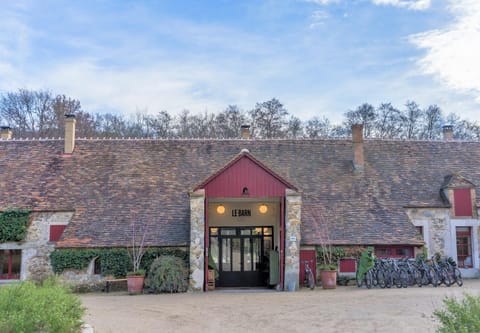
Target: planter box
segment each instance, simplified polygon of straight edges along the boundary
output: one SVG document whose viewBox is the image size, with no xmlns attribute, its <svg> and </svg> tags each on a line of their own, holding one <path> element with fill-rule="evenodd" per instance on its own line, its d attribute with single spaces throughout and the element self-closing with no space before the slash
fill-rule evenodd
<svg viewBox="0 0 480 333">
<path fill-rule="evenodd" d="M 215 271 L 213 270 L 208 270 L 208 278 L 207 282 L 208 290 L 214 290 L 215 288 Z"/>
</svg>

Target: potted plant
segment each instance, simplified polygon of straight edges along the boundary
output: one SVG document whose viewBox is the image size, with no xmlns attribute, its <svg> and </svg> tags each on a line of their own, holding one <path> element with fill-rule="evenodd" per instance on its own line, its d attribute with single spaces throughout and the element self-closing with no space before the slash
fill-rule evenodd
<svg viewBox="0 0 480 333">
<path fill-rule="evenodd" d="M 131 294 L 138 294 L 143 292 L 143 288 L 145 276 L 145 270 L 140 268 L 141 261 L 146 251 L 146 247 L 144 245 L 146 233 L 146 228 L 144 228 L 142 237 L 140 241 L 139 241 L 136 228 L 135 221 L 132 225 L 132 245 L 127 249 L 133 264 L 133 270 L 127 273 L 127 282 L 128 292 Z"/>
<path fill-rule="evenodd" d="M 317 261 L 319 265 L 320 276 L 323 289 L 336 289 L 337 272 L 338 260 L 335 247 L 333 246 L 329 236 L 330 236 L 329 230 L 327 224 L 323 222 L 323 228 L 320 237 L 320 244 L 317 248 Z"/>
</svg>

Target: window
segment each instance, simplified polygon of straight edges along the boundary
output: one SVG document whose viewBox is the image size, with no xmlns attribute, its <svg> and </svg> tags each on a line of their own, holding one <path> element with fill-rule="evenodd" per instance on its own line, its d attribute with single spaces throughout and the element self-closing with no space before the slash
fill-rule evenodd
<svg viewBox="0 0 480 333">
<path fill-rule="evenodd" d="M 384 258 L 388 257 L 393 258 L 412 258 L 413 256 L 413 247 L 405 246 L 385 246 L 383 247 L 375 247 L 375 256 L 380 258 Z"/>
<path fill-rule="evenodd" d="M 66 225 L 50 225 L 50 232 L 49 241 L 54 242 L 58 241 L 63 233 L 63 232 L 66 227 Z"/>
<path fill-rule="evenodd" d="M 457 254 L 457 260 L 459 268 L 473 268 L 472 255 L 472 250 L 471 227 L 456 227 Z"/>
<path fill-rule="evenodd" d="M 454 213 L 456 217 L 470 217 L 473 215 L 471 195 L 471 190 L 469 189 L 455 189 L 453 193 L 454 193 Z"/>
<path fill-rule="evenodd" d="M 20 279 L 21 259 L 21 250 L 0 250 L 0 279 Z"/>
</svg>

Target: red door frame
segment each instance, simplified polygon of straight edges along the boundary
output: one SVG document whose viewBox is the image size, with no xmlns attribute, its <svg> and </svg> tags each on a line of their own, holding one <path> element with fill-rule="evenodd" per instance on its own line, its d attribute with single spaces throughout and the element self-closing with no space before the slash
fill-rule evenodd
<svg viewBox="0 0 480 333">
<path fill-rule="evenodd" d="M 283 291 L 284 285 L 284 276 L 285 272 L 284 265 L 285 260 L 284 256 L 285 240 L 285 197 L 282 197 L 279 204 L 280 206 L 280 223 L 279 234 L 280 250 L 279 254 L 280 260 L 280 287 Z M 204 283 L 203 288 L 206 293 L 208 290 L 208 266 L 209 244 L 209 234 L 208 211 L 208 198 L 205 198 L 204 203 L 205 204 L 204 211 L 204 219 L 205 223 L 204 230 Z"/>
</svg>

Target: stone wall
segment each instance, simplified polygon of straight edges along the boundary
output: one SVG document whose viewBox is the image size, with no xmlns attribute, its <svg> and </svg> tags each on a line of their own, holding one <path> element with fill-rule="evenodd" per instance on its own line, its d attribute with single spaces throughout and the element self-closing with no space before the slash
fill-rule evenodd
<svg viewBox="0 0 480 333">
<path fill-rule="evenodd" d="M 285 235 L 285 276 L 284 285 L 287 290 L 291 291 L 299 289 L 298 280 L 299 282 L 300 256 L 300 249 L 301 235 L 300 231 L 301 223 L 301 211 L 302 199 L 300 193 L 288 189 L 286 190 Z"/>
<path fill-rule="evenodd" d="M 450 256 L 456 260 L 457 256 L 456 239 L 456 227 L 464 226 L 472 228 L 472 252 L 473 268 L 469 269 L 463 269 L 461 274 L 467 277 L 476 277 L 480 276 L 480 222 L 478 218 L 451 218 L 451 210 L 448 208 L 409 208 L 406 211 L 409 218 L 415 226 L 423 226 L 424 238 L 428 251 L 428 257 L 432 256 L 436 253 L 440 253 L 441 255 Z"/>
<path fill-rule="evenodd" d="M 17 249 L 22 251 L 20 280 L 24 280 L 29 279 L 39 281 L 53 274 L 50 262 L 50 254 L 54 249 L 54 243 L 49 241 L 49 235 L 50 225 L 68 224 L 73 216 L 73 212 L 45 212 L 43 213 L 32 213 L 31 215 L 26 237 L 23 242 L 10 242 L 0 244 L 0 249 Z"/>
<path fill-rule="evenodd" d="M 190 266 L 189 291 L 203 291 L 205 268 L 204 258 L 205 254 L 204 250 L 205 238 L 205 191 L 203 190 L 198 190 L 198 191 L 190 193 Z"/>
<path fill-rule="evenodd" d="M 422 226 L 424 231 L 424 238 L 428 251 L 428 255 L 431 256 L 438 252 L 446 256 L 450 251 L 451 246 L 449 241 L 450 237 L 450 227 L 449 208 L 408 208 L 406 211 L 410 219 L 415 226 Z"/>
</svg>

